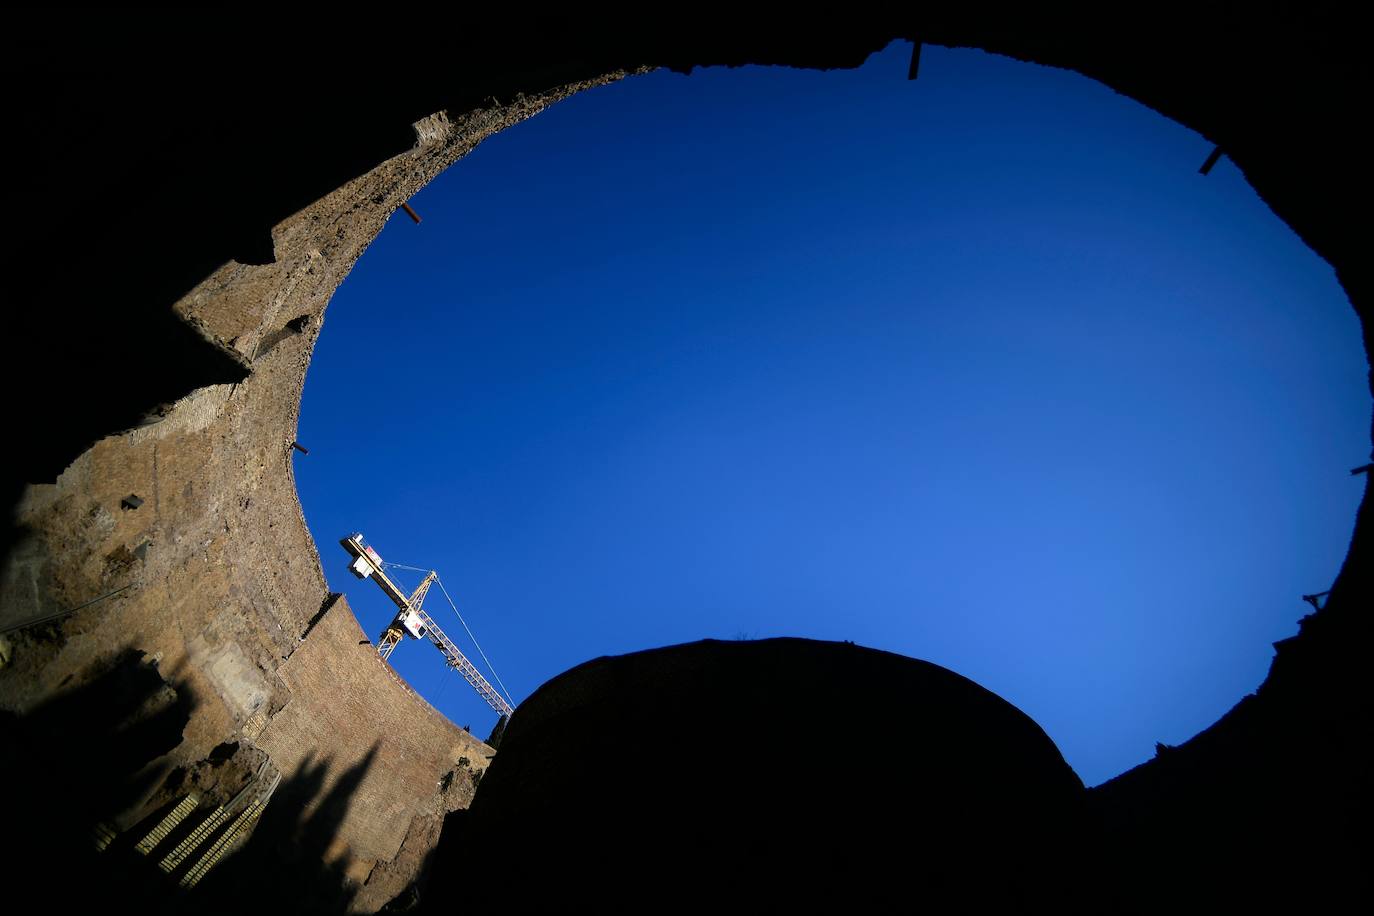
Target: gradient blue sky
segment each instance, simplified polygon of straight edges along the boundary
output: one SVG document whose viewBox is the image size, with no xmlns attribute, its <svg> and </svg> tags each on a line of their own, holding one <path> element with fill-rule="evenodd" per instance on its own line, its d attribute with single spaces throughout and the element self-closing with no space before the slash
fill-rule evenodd
<svg viewBox="0 0 1374 916">
<path fill-rule="evenodd" d="M 423 225 L 395 215 L 332 301 L 305 388 L 296 481 L 329 578 L 375 639 L 394 611 L 375 585 L 351 578 L 336 539 L 360 529 L 387 560 L 438 569 L 517 701 L 550 677 L 588 658 L 697 639 L 794 635 L 855 642 L 939 663 L 997 692 L 1040 722 L 1087 784 L 1099 783 L 1207 726 L 1265 677 L 1274 641 L 1295 633 L 1303 593 L 1327 589 L 1344 556 L 1363 483 L 1347 470 L 1368 460 L 1370 404 L 1357 320 L 1329 268 L 1275 218 L 1225 157 L 1207 178 L 1196 171 L 1211 147 L 1202 137 L 1080 76 L 972 51 L 924 48 L 919 81 L 905 81 L 910 45 L 898 42 L 857 70 L 822 73 L 763 67 L 652 73 L 576 96 L 486 142 L 413 199 Z M 448 716 L 484 737 L 496 718 L 426 643 L 405 642 L 392 657 L 400 673 Z M 426 605 L 455 636 L 460 630 L 437 591 Z"/>
</svg>

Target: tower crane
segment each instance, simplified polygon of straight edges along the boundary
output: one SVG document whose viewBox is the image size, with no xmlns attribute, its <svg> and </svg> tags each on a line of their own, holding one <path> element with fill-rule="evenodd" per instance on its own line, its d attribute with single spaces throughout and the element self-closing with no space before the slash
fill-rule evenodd
<svg viewBox="0 0 1374 916">
<path fill-rule="evenodd" d="M 512 712 L 512 706 L 480 673 L 423 609 L 423 601 L 432 584 L 438 580 L 438 571 L 429 571 L 420 585 L 408 596 L 385 571 L 386 565 L 376 551 L 365 542 L 361 533 L 355 533 L 339 542 L 354 559 L 349 570 L 359 579 L 372 578 L 398 608 L 397 614 L 381 635 L 376 646 L 378 655 L 385 661 L 403 638 L 428 639 L 444 656 L 447 664 L 456 670 L 500 716 L 508 718 Z"/>
</svg>

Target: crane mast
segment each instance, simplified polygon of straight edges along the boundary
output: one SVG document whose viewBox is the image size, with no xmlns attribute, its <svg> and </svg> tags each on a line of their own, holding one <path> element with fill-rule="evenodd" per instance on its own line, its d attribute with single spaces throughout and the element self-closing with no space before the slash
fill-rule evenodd
<svg viewBox="0 0 1374 916">
<path fill-rule="evenodd" d="M 431 586 L 438 578 L 438 573 L 431 570 L 409 596 L 386 574 L 383 561 L 374 549 L 366 544 L 361 533 L 355 533 L 339 542 L 353 559 L 349 570 L 359 579 L 371 578 L 397 607 L 397 614 L 381 635 L 376 646 L 378 655 L 386 660 L 403 638 L 428 639 L 444 656 L 447 664 L 456 670 L 499 715 L 509 717 L 513 708 L 482 675 L 422 607 L 423 601 Z"/>
</svg>

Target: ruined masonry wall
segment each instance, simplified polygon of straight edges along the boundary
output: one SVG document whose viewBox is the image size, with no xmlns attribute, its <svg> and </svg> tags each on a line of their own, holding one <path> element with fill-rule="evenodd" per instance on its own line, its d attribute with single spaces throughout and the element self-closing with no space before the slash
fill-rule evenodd
<svg viewBox="0 0 1374 916">
<path fill-rule="evenodd" d="M 404 887 L 369 880 L 375 864 L 395 860 L 411 827 L 435 830 L 451 807 L 465 807 L 468 800 L 439 794 L 438 783 L 464 757 L 472 770 L 484 770 L 495 751 L 453 724 L 422 699 L 376 653 L 342 595 L 319 620 L 304 643 L 277 671 L 293 700 L 272 718 L 255 742 L 282 772 L 293 773 L 327 761 L 332 777 L 366 762 L 366 769 L 357 790 L 351 794 L 332 854 L 348 854 L 347 874 L 364 887 L 361 894 L 373 899 L 365 909 L 380 907 Z M 307 805 L 301 816 L 311 817 L 315 805 Z M 332 785 L 326 782 L 319 797 L 327 795 Z"/>
<path fill-rule="evenodd" d="M 295 492 L 292 450 L 304 378 L 329 297 L 399 205 L 482 140 L 582 88 L 619 78 L 618 74 L 451 118 L 441 112 L 416 125 L 417 144 L 291 217 L 274 229 L 275 260 L 262 266 L 227 263 L 176 304 L 176 310 L 251 361 L 252 374 L 242 383 L 201 388 L 138 428 L 100 441 L 69 466 L 54 484 L 28 487 L 16 511 L 26 534 L 16 546 L 4 573 L 0 623 L 24 621 L 74 607 L 127 584 L 129 588 L 51 626 L 12 635 L 14 661 L 0 673 L 0 708 L 22 713 L 90 679 L 104 662 L 130 647 L 155 660 L 164 679 L 195 704 L 181 744 L 158 765 L 191 767 L 223 742 L 257 743 L 286 777 L 307 758 L 328 762 L 326 786 L 376 745 L 377 752 L 334 844 L 352 856 L 347 873 L 361 882 L 381 866 L 354 904 L 374 910 L 413 880 L 451 800 L 436 785 L 460 755 L 482 761 L 491 751 L 443 718 L 370 652 L 347 604 L 340 601 L 311 626 L 331 596 Z M 125 828 L 146 812 L 137 808 L 106 814 Z M 121 500 L 134 493 L 145 501 L 137 509 L 121 508 Z"/>
</svg>

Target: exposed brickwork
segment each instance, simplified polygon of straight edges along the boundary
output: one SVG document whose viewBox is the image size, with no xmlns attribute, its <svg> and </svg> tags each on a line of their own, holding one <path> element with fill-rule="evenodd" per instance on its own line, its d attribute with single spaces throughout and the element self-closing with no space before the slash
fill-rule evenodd
<svg viewBox="0 0 1374 916">
<path fill-rule="evenodd" d="M 457 728 L 421 698 L 376 653 L 344 599 L 338 599 L 316 625 L 305 642 L 277 672 L 293 698 L 273 719 L 256 741 L 285 775 L 328 759 L 330 775 L 321 794 L 333 788 L 332 781 L 371 755 L 368 767 L 352 796 L 339 832 L 340 850 L 350 856 L 349 875 L 365 880 L 375 863 L 394 860 L 417 817 L 436 822 L 454 805 L 452 796 L 441 792 L 442 779 L 465 757 L 480 770 L 496 752 L 463 730 Z M 380 896 L 379 906 L 402 889 L 413 874 L 400 876 L 383 894 L 377 882 L 372 882 L 370 896 Z"/>
<path fill-rule="evenodd" d="M 23 714 L 59 692 L 83 685 L 104 661 L 129 648 L 147 656 L 195 704 L 181 744 L 159 765 L 191 769 L 224 742 L 257 743 L 288 778 L 308 759 L 327 762 L 324 791 L 375 747 L 375 755 L 330 850 L 350 854 L 344 873 L 363 886 L 353 905 L 376 910 L 414 879 L 445 812 L 468 804 L 471 778 L 439 783 L 462 756 L 481 769 L 491 751 L 438 714 L 371 652 L 347 604 L 340 601 L 312 628 L 310 624 L 330 595 L 295 492 L 292 449 L 305 374 L 331 293 L 404 200 L 485 138 L 591 83 L 579 83 L 450 119 L 442 112 L 415 124 L 416 145 L 281 222 L 272 233 L 275 259 L 263 265 L 225 264 L 176 303 L 175 311 L 211 341 L 238 354 L 253 370 L 242 382 L 199 388 L 135 429 L 100 440 L 68 467 L 55 483 L 27 487 L 16 511 L 23 534 L 4 565 L 2 624 L 52 615 L 128 584 L 128 590 L 52 624 L 13 634 L 13 662 L 0 672 L 0 709 Z M 106 813 L 127 827 L 163 798 L 152 785 L 142 808 Z M 375 865 L 395 859 L 409 833 L 406 856 L 368 878 Z M 135 509 L 121 505 L 130 494 L 143 500 Z"/>
</svg>

